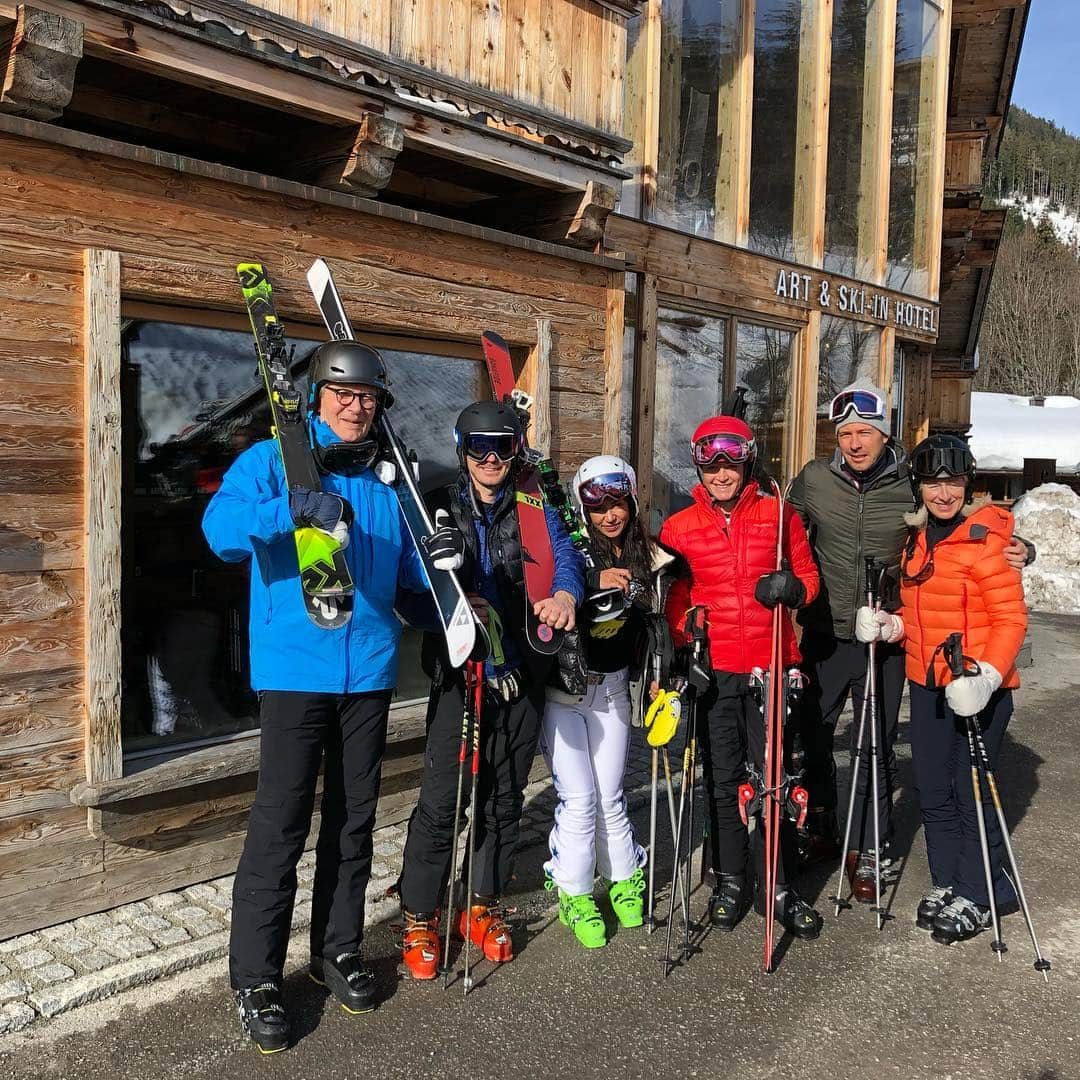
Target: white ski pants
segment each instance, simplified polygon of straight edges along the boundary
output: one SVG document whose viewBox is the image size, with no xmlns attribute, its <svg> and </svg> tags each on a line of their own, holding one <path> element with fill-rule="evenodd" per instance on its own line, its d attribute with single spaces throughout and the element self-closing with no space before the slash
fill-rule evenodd
<svg viewBox="0 0 1080 1080">
<path fill-rule="evenodd" d="M 559 800 L 549 838 L 550 859 L 544 867 L 561 890 L 573 896 L 592 892 L 596 871 L 612 882 L 627 879 L 647 860 L 646 851 L 635 842 L 622 788 L 629 746 L 631 706 L 626 668 L 590 685 L 584 699 L 576 705 L 547 700 L 540 743 L 551 772 Z"/>
</svg>

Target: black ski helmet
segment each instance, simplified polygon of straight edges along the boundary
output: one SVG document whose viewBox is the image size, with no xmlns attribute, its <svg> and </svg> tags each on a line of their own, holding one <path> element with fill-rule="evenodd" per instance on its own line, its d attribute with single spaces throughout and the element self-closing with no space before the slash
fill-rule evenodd
<svg viewBox="0 0 1080 1080">
<path fill-rule="evenodd" d="M 467 406 L 460 414 L 454 426 L 454 437 L 459 460 L 463 462 L 465 454 L 465 438 L 473 433 L 514 435 L 519 446 L 524 446 L 524 429 L 518 412 L 511 405 L 492 401 L 480 401 Z"/>
<path fill-rule="evenodd" d="M 964 477 L 969 493 L 974 480 L 976 463 L 968 444 L 958 436 L 950 434 L 934 434 L 923 440 L 912 451 L 909 461 L 912 489 L 917 498 L 920 483 L 938 478 Z"/>
<path fill-rule="evenodd" d="M 308 374 L 309 382 L 309 408 L 317 412 L 319 391 L 326 383 L 360 384 L 372 386 L 379 392 L 381 406 L 386 409 L 393 405 L 394 397 L 390 389 L 390 382 L 383 357 L 376 349 L 358 342 L 349 340 L 339 340 L 325 343 L 317 347 L 311 355 Z"/>
</svg>

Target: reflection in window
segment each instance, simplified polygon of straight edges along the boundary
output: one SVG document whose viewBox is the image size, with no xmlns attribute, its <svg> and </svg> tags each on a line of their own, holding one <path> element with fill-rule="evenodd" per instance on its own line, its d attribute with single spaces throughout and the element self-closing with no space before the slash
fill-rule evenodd
<svg viewBox="0 0 1080 1080">
<path fill-rule="evenodd" d="M 867 136 L 873 141 L 873 130 L 864 121 L 867 63 L 867 23 L 870 12 L 881 0 L 835 0 L 833 11 L 825 226 L 825 268 L 835 272 L 861 277 L 858 265 L 860 210 L 860 191 L 864 166 L 869 171 L 873 165 L 863 162 L 863 144 Z"/>
<path fill-rule="evenodd" d="M 660 520 L 652 523 L 656 528 L 665 517 L 691 503 L 689 493 L 699 478 L 690 457 L 690 440 L 694 430 L 702 420 L 719 412 L 724 398 L 724 356 L 727 319 L 661 307 L 657 319 L 657 359 L 654 422 L 653 506 Z"/>
<path fill-rule="evenodd" d="M 828 418 L 829 404 L 834 396 L 857 379 L 877 384 L 880 353 L 880 332 L 877 328 L 839 317 L 825 316 L 821 319 L 815 457 L 829 457 L 835 448 L 835 428 Z"/>
<path fill-rule="evenodd" d="M 268 436 L 269 414 L 254 358 L 251 333 L 139 320 L 124 329 L 121 383 L 124 415 L 123 438 L 122 558 L 123 742 L 125 753 L 218 741 L 257 727 L 257 705 L 249 687 L 247 567 L 220 562 L 208 549 L 201 531 L 202 514 L 230 464 L 245 448 Z M 397 397 L 392 416 L 404 440 L 418 452 L 425 488 L 445 481 L 457 471 L 450 429 L 457 410 L 477 397 L 480 365 L 470 360 L 383 349 Z M 400 700 L 426 696 L 428 683 L 419 672 L 417 632 L 405 631 L 398 694 Z M 312 342 L 299 342 L 297 357 L 311 350 Z M 445 417 L 445 424 L 432 425 L 430 416 Z"/>
<path fill-rule="evenodd" d="M 789 331 L 739 321 L 737 330 L 735 384 L 748 387 L 746 419 L 754 433 L 759 447 L 759 461 L 763 469 L 779 481 L 784 473 L 785 438 L 788 428 L 790 375 L 795 334 Z"/>
<path fill-rule="evenodd" d="M 792 239 L 797 133 L 800 32 L 802 13 L 800 0 L 758 0 L 755 11 L 752 148 L 751 153 L 749 243 L 751 249 L 781 258 L 790 257 L 793 251 Z"/>
<path fill-rule="evenodd" d="M 639 279 L 637 274 L 628 273 L 624 277 L 624 319 L 622 381 L 620 404 L 619 447 L 618 453 L 626 461 L 632 461 L 633 447 L 633 434 L 636 331 Z"/>
<path fill-rule="evenodd" d="M 731 152 L 737 115 L 734 84 L 740 39 L 740 5 L 706 0 L 664 0 L 662 24 L 659 153 L 656 221 L 697 235 L 723 234 L 727 218 L 733 214 L 734 195 L 723 167 Z"/>
<path fill-rule="evenodd" d="M 894 81 L 888 258 L 888 284 L 895 289 L 924 296 L 928 295 L 929 244 L 936 239 L 927 235 L 929 201 L 933 194 L 932 164 L 935 135 L 936 80 L 935 65 L 940 18 L 938 6 L 929 0 L 899 0 L 897 12 Z"/>
</svg>

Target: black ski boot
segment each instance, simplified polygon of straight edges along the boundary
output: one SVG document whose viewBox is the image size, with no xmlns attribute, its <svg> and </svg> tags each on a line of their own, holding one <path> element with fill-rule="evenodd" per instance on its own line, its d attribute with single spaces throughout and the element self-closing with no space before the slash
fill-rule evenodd
<svg viewBox="0 0 1080 1080">
<path fill-rule="evenodd" d="M 952 900 L 951 887 L 935 887 L 919 902 L 916 912 L 916 923 L 918 928 L 929 931 L 933 929 L 935 919 Z"/>
<path fill-rule="evenodd" d="M 277 983 L 267 982 L 255 986 L 234 991 L 240 1019 L 244 1031 L 255 1043 L 260 1053 L 271 1054 L 286 1050 L 289 1046 L 289 1024 L 282 1000 L 281 989 Z"/>
<path fill-rule="evenodd" d="M 361 952 L 357 951 L 349 953 L 343 953 L 334 958 L 311 957 L 309 969 L 309 978 L 318 984 L 327 987 L 338 999 L 344 1012 L 356 1015 L 373 1011 L 376 1003 L 376 989 L 374 973 L 365 965 Z"/>
<path fill-rule="evenodd" d="M 732 932 L 750 907 L 750 896 L 744 876 L 721 874 L 710 898 L 708 910 L 709 918 L 713 927 L 722 932 Z"/>
<path fill-rule="evenodd" d="M 990 909 L 961 896 L 957 896 L 944 906 L 933 921 L 931 936 L 935 942 L 947 945 L 969 939 L 991 926 L 991 914 Z"/>
<path fill-rule="evenodd" d="M 787 889 L 777 895 L 775 908 L 776 918 L 787 931 L 800 940 L 814 940 L 819 936 L 823 926 L 823 920 L 819 913 L 807 902 L 791 889 Z"/>
</svg>

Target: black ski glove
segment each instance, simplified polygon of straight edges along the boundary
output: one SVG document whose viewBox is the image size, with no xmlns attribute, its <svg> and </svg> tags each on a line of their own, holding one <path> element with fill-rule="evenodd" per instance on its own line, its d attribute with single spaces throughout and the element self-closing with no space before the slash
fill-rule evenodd
<svg viewBox="0 0 1080 1080">
<path fill-rule="evenodd" d="M 806 590 L 803 584 L 789 568 L 762 575 L 755 586 L 755 599 L 770 610 L 780 604 L 790 608 L 799 608 L 806 599 Z"/>
<path fill-rule="evenodd" d="M 296 527 L 315 527 L 329 533 L 336 533 L 343 524 L 346 530 L 352 524 L 354 515 L 350 504 L 339 495 L 327 492 L 319 492 L 304 488 L 296 488 L 289 493 L 289 510 Z"/>
<path fill-rule="evenodd" d="M 451 524 L 448 511 L 440 508 L 435 515 L 435 531 L 429 536 L 421 539 L 435 569 L 442 571 L 456 571 L 463 565 L 465 552 L 465 540 L 461 531 Z"/>
</svg>

